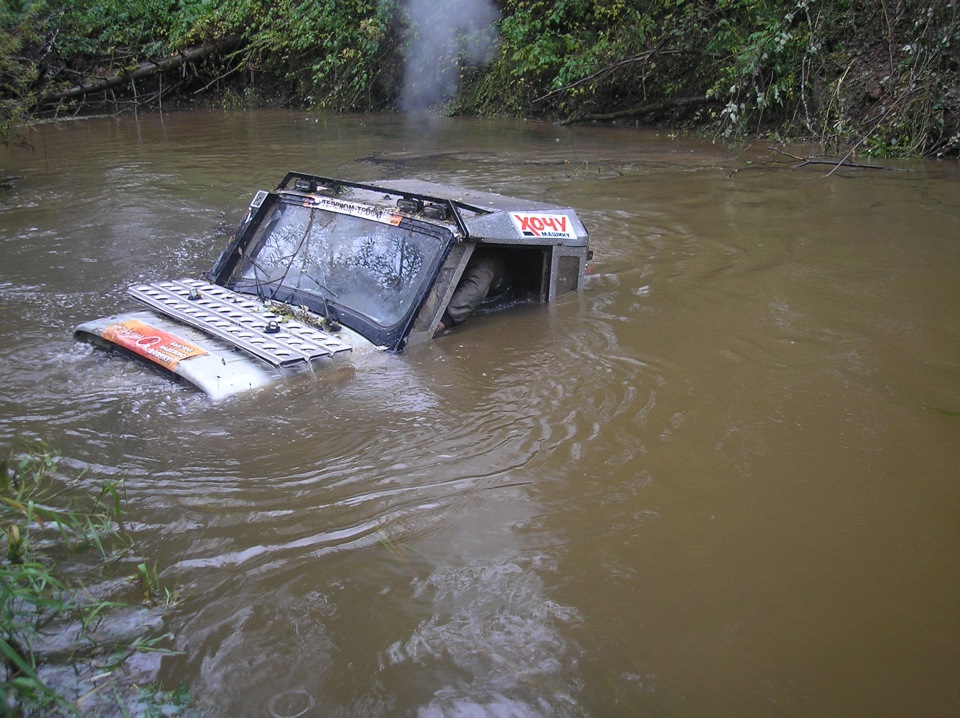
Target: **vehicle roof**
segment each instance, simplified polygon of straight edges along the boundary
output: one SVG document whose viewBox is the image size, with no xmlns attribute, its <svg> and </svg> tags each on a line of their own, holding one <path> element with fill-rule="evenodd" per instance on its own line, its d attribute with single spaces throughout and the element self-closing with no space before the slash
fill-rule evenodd
<svg viewBox="0 0 960 718">
<path fill-rule="evenodd" d="M 414 199 L 427 204 L 436 203 L 452 209 L 452 215 L 444 220 L 424 220 L 446 225 L 466 239 L 497 244 L 522 245 L 587 246 L 590 237 L 574 209 L 538 200 L 530 200 L 483 191 L 413 179 L 386 180 L 360 183 L 291 171 L 276 189 L 282 192 L 291 192 L 289 186 L 299 180 L 308 180 L 311 188 L 327 188 L 339 193 L 346 189 L 350 191 L 341 199 L 375 206 L 403 214 L 397 207 L 398 198 Z"/>
<path fill-rule="evenodd" d="M 506 211 L 525 211 L 548 210 L 557 211 L 567 209 L 551 203 L 513 197 L 487 191 L 474 190 L 462 187 L 445 185 L 413 179 L 400 179 L 378 182 L 374 184 L 399 191 L 431 196 L 475 207 L 489 212 Z"/>
</svg>

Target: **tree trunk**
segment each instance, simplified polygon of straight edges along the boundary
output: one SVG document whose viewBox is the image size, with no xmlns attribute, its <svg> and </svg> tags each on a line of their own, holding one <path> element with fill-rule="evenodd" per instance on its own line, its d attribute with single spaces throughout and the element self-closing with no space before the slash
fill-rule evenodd
<svg viewBox="0 0 960 718">
<path fill-rule="evenodd" d="M 169 70 L 176 69 L 220 51 L 232 49 L 238 45 L 242 39 L 238 36 L 232 35 L 199 47 L 188 49 L 158 62 L 143 62 L 134 70 L 87 83 L 83 83 L 66 90 L 48 93 L 40 98 L 38 105 L 53 104 L 89 94 L 104 91 L 138 79 Z"/>
</svg>

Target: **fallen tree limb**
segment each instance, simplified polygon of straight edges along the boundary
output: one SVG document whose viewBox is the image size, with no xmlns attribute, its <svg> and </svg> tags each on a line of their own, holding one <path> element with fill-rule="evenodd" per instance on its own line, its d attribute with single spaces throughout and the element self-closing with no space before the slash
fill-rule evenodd
<svg viewBox="0 0 960 718">
<path fill-rule="evenodd" d="M 767 147 L 772 151 L 798 161 L 794 168 L 800 168 L 810 165 L 828 165 L 834 168 L 831 173 L 842 167 L 858 169 L 869 169 L 902 172 L 909 171 L 904 169 L 900 168 L 869 164 L 856 163 L 848 161 L 849 154 L 842 159 L 838 160 L 820 157 L 803 157 L 797 156 L 774 147 Z"/>
<path fill-rule="evenodd" d="M 136 69 L 87 83 L 82 83 L 66 90 L 48 93 L 41 97 L 37 104 L 41 105 L 54 104 L 93 93 L 105 91 L 129 82 L 158 73 L 179 68 L 217 52 L 231 49 L 240 43 L 240 36 L 229 36 L 194 48 L 188 49 L 158 62 L 147 61 L 139 64 Z"/>
<path fill-rule="evenodd" d="M 670 110 L 690 106 L 710 104 L 719 104 L 718 100 L 704 96 L 693 96 L 695 97 L 676 98 L 659 102 L 609 113 L 601 113 L 576 115 L 561 121 L 557 124 L 565 125 L 588 121 L 608 121 Z"/>
</svg>

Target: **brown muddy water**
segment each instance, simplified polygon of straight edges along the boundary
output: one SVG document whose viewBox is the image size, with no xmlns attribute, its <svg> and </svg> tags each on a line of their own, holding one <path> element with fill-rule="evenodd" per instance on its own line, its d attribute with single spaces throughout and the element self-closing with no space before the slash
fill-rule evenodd
<svg viewBox="0 0 960 718">
<path fill-rule="evenodd" d="M 186 680 L 209 716 L 960 716 L 960 176 L 955 163 L 902 163 L 903 171 L 797 168 L 759 143 L 742 151 L 647 131 L 484 120 L 409 121 L 399 117 L 319 117 L 285 111 L 95 119 L 43 127 L 31 138 L 36 151 L 0 148 L 0 174 L 22 177 L 0 195 L 0 441 L 39 436 L 57 445 L 71 466 L 97 478 L 124 479 L 136 538 L 167 584 L 183 592 L 163 624 L 179 654 L 164 657 L 157 677 L 169 689 Z M 408 176 L 574 205 L 591 231 L 595 273 L 581 296 L 484 315 L 422 349 L 357 367 L 354 377 L 317 375 L 217 405 L 183 386 L 74 341 L 70 330 L 80 321 L 132 307 L 124 288 L 138 281 L 201 275 L 211 266 L 256 189 L 272 187 L 290 169 L 362 180 Z"/>
</svg>

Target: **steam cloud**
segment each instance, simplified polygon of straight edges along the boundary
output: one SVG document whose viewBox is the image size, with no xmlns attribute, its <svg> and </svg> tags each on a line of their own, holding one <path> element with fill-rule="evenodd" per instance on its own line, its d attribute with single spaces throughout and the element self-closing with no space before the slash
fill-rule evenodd
<svg viewBox="0 0 960 718">
<path fill-rule="evenodd" d="M 408 43 L 406 49 L 400 108 L 406 112 L 422 112 L 455 96 L 459 86 L 459 64 L 462 60 L 483 65 L 493 59 L 497 44 L 495 25 L 501 14 L 492 0 L 409 0 L 407 7 L 410 22 Z"/>
</svg>

